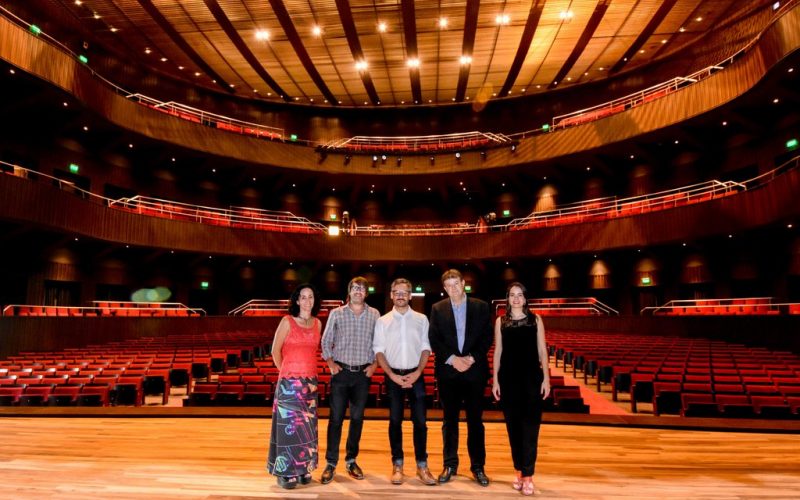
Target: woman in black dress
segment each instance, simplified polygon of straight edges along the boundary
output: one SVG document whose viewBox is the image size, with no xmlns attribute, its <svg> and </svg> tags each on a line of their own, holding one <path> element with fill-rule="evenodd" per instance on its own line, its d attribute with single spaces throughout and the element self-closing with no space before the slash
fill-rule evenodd
<svg viewBox="0 0 800 500">
<path fill-rule="evenodd" d="M 522 284 L 515 282 L 510 285 L 507 291 L 507 307 L 505 315 L 497 318 L 495 326 L 495 347 L 493 363 L 493 396 L 502 404 L 516 476 L 511 486 L 525 495 L 532 495 L 534 491 L 533 477 L 536 461 L 539 429 L 541 421 L 543 401 L 550 394 L 550 386 L 544 326 L 539 316 L 531 313 L 527 305 L 526 289 Z"/>
</svg>

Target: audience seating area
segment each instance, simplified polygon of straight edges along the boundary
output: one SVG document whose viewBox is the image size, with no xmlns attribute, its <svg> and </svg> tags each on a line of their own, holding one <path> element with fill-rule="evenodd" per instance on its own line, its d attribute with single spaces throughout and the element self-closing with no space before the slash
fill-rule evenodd
<svg viewBox="0 0 800 500">
<path fill-rule="evenodd" d="M 675 414 L 684 416 L 770 418 L 800 419 L 800 355 L 786 351 L 776 351 L 713 340 L 602 332 L 581 332 L 549 330 L 547 334 L 550 354 L 554 357 L 554 362 L 576 375 L 581 371 L 586 385 L 592 377 L 597 391 L 610 390 L 615 401 L 624 393 L 629 398 L 632 412 L 639 412 L 641 402 L 652 405 L 654 415 Z"/>
<path fill-rule="evenodd" d="M 3 310 L 3 316 L 35 316 L 68 317 L 72 316 L 85 317 L 188 317 L 206 316 L 206 312 L 199 308 L 191 308 L 181 303 L 150 302 L 112 301 L 94 301 L 92 307 L 66 306 L 19 305 L 8 305 Z"/>
<path fill-rule="evenodd" d="M 267 353 L 271 334 L 245 331 L 202 335 L 174 335 L 162 338 L 146 338 L 54 352 L 24 352 L 0 361 L 0 406 L 75 406 L 144 405 L 146 396 L 158 396 L 156 404 L 166 405 L 175 387 L 185 406 L 270 406 L 279 371 Z M 588 413 L 589 409 L 581 397 L 579 387 L 566 385 L 563 377 L 552 376 L 554 390 L 544 404 L 547 411 L 577 412 Z M 388 406 L 383 372 L 379 366 L 372 380 L 368 403 L 372 407 Z M 438 391 L 434 375 L 434 361 L 432 356 L 423 373 L 429 407 L 439 407 Z M 331 375 L 320 355 L 318 362 L 320 406 L 328 406 Z M 485 389 L 486 408 L 498 408 L 491 393 L 491 384 L 488 380 Z"/>
</svg>

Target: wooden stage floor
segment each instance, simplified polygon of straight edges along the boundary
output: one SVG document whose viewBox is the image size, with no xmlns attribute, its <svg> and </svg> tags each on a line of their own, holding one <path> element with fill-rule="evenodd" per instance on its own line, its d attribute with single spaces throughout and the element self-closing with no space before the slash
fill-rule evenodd
<svg viewBox="0 0 800 500">
<path fill-rule="evenodd" d="M 367 420 L 365 424 L 359 461 L 367 476 L 362 482 L 349 479 L 341 466 L 333 483 L 323 486 L 318 481 L 320 471 L 315 472 L 313 484 L 290 491 L 280 489 L 264 470 L 270 419 L 261 417 L 219 418 L 128 417 L 120 416 L 73 417 L 63 416 L 39 417 L 7 416 L 0 419 L 0 499 L 127 499 L 172 500 L 184 499 L 245 500 L 269 498 L 348 499 L 404 498 L 470 499 L 489 494 L 493 499 L 520 498 L 520 494 L 511 489 L 512 470 L 504 425 L 496 422 L 487 423 L 487 473 L 494 482 L 487 488 L 480 488 L 467 474 L 446 485 L 424 487 L 411 475 L 401 487 L 389 484 L 390 463 L 386 420 Z M 768 433 L 594 425 L 569 425 L 543 424 L 536 480 L 537 498 L 579 499 L 660 498 L 727 499 L 740 498 L 798 498 L 800 494 L 800 435 L 796 433 Z M 435 475 L 442 465 L 440 422 L 429 423 L 429 462 Z M 468 474 L 469 465 L 465 447 L 465 428 L 462 422 L 461 472 Z M 406 456 L 412 457 L 410 424 L 406 422 Z M 324 450 L 326 419 L 320 420 L 320 441 Z M 413 459 L 407 459 L 406 474 L 413 474 Z"/>
</svg>

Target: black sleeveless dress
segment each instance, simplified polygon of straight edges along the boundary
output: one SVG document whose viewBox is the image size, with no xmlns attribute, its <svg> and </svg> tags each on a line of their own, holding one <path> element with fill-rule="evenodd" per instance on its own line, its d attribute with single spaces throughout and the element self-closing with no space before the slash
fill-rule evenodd
<svg viewBox="0 0 800 500">
<path fill-rule="evenodd" d="M 498 380 L 501 390 L 501 399 L 510 403 L 541 402 L 540 394 L 543 377 L 537 346 L 537 329 L 535 318 L 531 318 L 531 324 L 527 324 L 526 320 L 513 320 L 506 326 L 501 326 L 502 342 L 502 351 L 500 368 L 498 374 Z"/>
<path fill-rule="evenodd" d="M 543 402 L 541 394 L 541 386 L 544 376 L 537 349 L 537 326 L 535 317 L 530 317 L 530 325 L 527 318 L 501 325 L 502 345 L 501 361 L 498 377 L 501 394 L 500 400 L 505 419 L 514 468 L 526 477 L 534 475 L 538 449 L 538 438 L 542 416 Z"/>
</svg>

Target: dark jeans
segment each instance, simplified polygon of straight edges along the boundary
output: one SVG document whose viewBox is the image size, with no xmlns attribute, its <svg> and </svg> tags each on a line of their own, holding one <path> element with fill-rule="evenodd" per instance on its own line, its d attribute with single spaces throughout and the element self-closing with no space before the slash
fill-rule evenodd
<svg viewBox="0 0 800 500">
<path fill-rule="evenodd" d="M 427 459 L 427 436 L 424 377 L 421 375 L 409 389 L 402 388 L 387 376 L 385 380 L 390 403 L 389 426 L 388 430 L 393 464 L 402 464 L 404 457 L 403 447 L 402 424 L 404 417 L 404 398 L 408 395 L 411 411 L 411 418 L 413 425 L 413 439 L 415 454 L 415 459 L 418 465 L 426 463 Z"/>
<path fill-rule="evenodd" d="M 448 467 L 458 468 L 459 460 L 458 455 L 459 433 L 459 415 L 462 405 L 466 411 L 468 435 L 467 446 L 471 464 L 471 470 L 482 469 L 485 464 L 485 431 L 482 420 L 484 385 L 458 377 L 453 379 L 439 379 L 438 383 L 440 400 L 443 407 L 443 466 Z"/>
<path fill-rule="evenodd" d="M 327 431 L 327 448 L 325 457 L 328 464 L 337 466 L 339 455 L 339 448 L 345 414 L 348 404 L 350 408 L 350 419 L 345 458 L 346 462 L 351 462 L 355 460 L 359 451 L 359 444 L 362 432 L 364 409 L 367 402 L 370 380 L 363 371 L 353 372 L 343 369 L 333 376 L 330 383 L 330 414 Z"/>
</svg>

